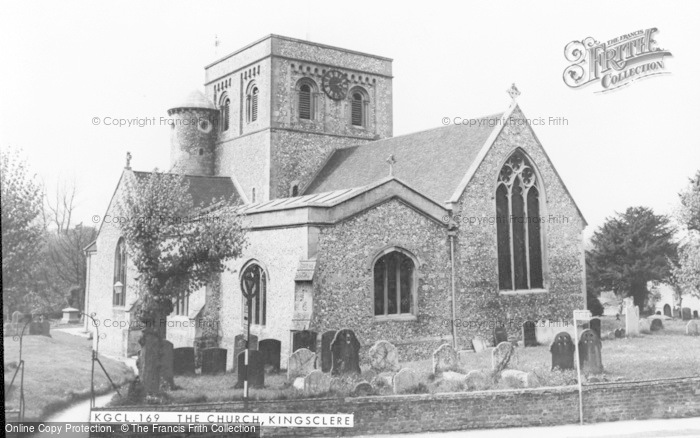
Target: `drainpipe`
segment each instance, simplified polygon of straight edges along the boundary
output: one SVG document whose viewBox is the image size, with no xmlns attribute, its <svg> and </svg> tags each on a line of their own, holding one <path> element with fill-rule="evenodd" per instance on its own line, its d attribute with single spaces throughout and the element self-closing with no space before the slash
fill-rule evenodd
<svg viewBox="0 0 700 438">
<path fill-rule="evenodd" d="M 452 331 L 452 345 L 455 350 L 457 350 L 456 315 L 456 298 L 455 275 L 455 261 L 454 242 L 457 232 L 457 224 L 451 220 L 448 226 L 448 235 L 450 238 L 451 266 L 451 287 L 452 309 L 452 319 L 451 323 Z"/>
</svg>

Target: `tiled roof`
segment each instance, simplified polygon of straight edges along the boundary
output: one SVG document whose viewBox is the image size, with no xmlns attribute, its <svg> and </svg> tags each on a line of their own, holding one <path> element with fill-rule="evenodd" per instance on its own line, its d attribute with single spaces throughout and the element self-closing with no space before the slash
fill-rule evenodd
<svg viewBox="0 0 700 438">
<path fill-rule="evenodd" d="M 186 175 L 184 176 L 189 183 L 189 192 L 192 198 L 194 206 L 202 206 L 206 207 L 210 205 L 215 201 L 223 199 L 230 199 L 232 195 L 239 197 L 232 180 L 228 177 L 216 176 L 208 176 Z M 135 176 L 140 180 L 149 177 L 150 173 L 146 172 L 134 171 Z"/>
<path fill-rule="evenodd" d="M 321 170 L 305 190 L 305 194 L 315 194 L 368 185 L 389 175 L 389 165 L 386 160 L 392 154 L 397 162 L 393 166 L 393 174 L 420 192 L 438 202 L 445 202 L 450 198 L 491 133 L 501 126 L 497 123 L 479 123 L 472 125 L 452 125 L 367 143 L 362 145 L 335 150 Z M 501 113 L 481 118 L 480 120 L 501 119 Z"/>
<path fill-rule="evenodd" d="M 370 187 L 358 187 L 349 189 L 342 189 L 334 191 L 289 198 L 283 198 L 251 204 L 243 205 L 237 208 L 237 212 L 243 214 L 250 214 L 289 209 L 309 207 L 331 207 L 360 193 L 367 191 Z"/>
</svg>

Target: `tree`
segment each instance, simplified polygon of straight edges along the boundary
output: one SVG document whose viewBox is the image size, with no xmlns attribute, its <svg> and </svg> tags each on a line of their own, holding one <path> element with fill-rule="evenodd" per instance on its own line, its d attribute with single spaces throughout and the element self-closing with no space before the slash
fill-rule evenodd
<svg viewBox="0 0 700 438">
<path fill-rule="evenodd" d="M 33 273 L 37 263 L 37 257 L 42 249 L 42 228 L 39 222 L 41 211 L 41 190 L 34 177 L 30 176 L 27 165 L 16 150 L 4 151 L 0 152 L 1 221 L 2 237 L 2 284 L 4 304 L 3 309 L 6 313 L 13 309 L 26 310 L 32 291 Z"/>
<path fill-rule="evenodd" d="M 700 170 L 698 170 L 694 179 L 690 179 L 688 187 L 680 193 L 681 208 L 678 217 L 684 229 L 686 236 L 679 249 L 678 265 L 673 269 L 673 283 L 680 301 L 679 305 L 682 309 L 682 300 L 684 295 L 694 295 L 700 298 Z"/>
<path fill-rule="evenodd" d="M 663 215 L 655 215 L 651 209 L 643 207 L 629 207 L 624 214 L 618 213 L 616 217 L 608 218 L 601 228 L 595 232 L 591 240 L 594 248 L 586 253 L 589 260 L 591 286 L 598 290 L 613 290 L 617 295 L 633 297 L 634 304 L 643 309 L 649 294 L 647 283 L 652 280 L 662 281 L 670 278 L 672 268 L 677 257 L 677 246 L 673 240 L 674 229 L 670 226 L 669 218 Z"/>
<path fill-rule="evenodd" d="M 188 190 L 188 181 L 181 175 L 161 173 L 156 170 L 147 177 L 138 179 L 134 176 L 126 179 L 124 193 L 117 202 L 119 214 L 132 220 L 120 222 L 120 230 L 126 241 L 128 254 L 137 274 L 138 288 L 138 303 L 136 307 L 136 316 L 144 327 L 142 334 L 141 381 L 146 394 L 154 395 L 161 391 L 162 347 L 166 332 L 165 318 L 173 311 L 173 300 L 184 294 L 189 294 L 210 282 L 226 269 L 225 261 L 239 257 L 246 244 L 240 218 L 233 210 L 234 204 L 231 200 L 221 200 L 213 207 L 195 206 Z"/>
</svg>

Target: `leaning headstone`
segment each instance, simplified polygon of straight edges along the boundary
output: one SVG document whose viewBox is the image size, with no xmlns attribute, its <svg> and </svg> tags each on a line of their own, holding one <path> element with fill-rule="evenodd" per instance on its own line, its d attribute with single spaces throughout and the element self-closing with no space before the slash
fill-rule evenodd
<svg viewBox="0 0 700 438">
<path fill-rule="evenodd" d="M 393 388 L 395 394 L 399 394 L 410 391 L 419 385 L 419 379 L 417 375 L 414 371 L 410 369 L 404 368 L 399 371 L 393 378 Z"/>
<path fill-rule="evenodd" d="M 307 394 L 316 394 L 328 392 L 330 389 L 330 376 L 326 374 L 319 370 L 315 370 L 310 373 L 304 378 L 304 392 Z"/>
<path fill-rule="evenodd" d="M 343 329 L 337 332 L 331 344 L 332 360 L 332 364 L 331 375 L 361 374 L 359 356 L 359 351 L 361 346 L 359 341 L 352 330 L 348 329 Z"/>
<path fill-rule="evenodd" d="M 195 373 L 194 347 L 181 347 L 173 350 L 173 369 L 174 375 L 187 375 Z"/>
<path fill-rule="evenodd" d="M 371 368 L 378 373 L 387 372 L 397 372 L 400 368 L 398 356 L 398 351 L 396 347 L 388 341 L 380 340 L 375 343 L 369 350 L 369 356 Z"/>
<path fill-rule="evenodd" d="M 240 334 L 235 336 L 234 341 L 234 350 L 233 352 L 234 356 L 233 371 L 237 371 L 237 357 L 241 352 L 245 351 L 246 345 L 246 339 L 244 334 Z M 250 334 L 249 350 L 258 350 L 258 336 Z"/>
<path fill-rule="evenodd" d="M 684 320 L 688 320 L 692 319 L 692 314 L 691 309 L 687 307 L 683 307 L 681 312 L 683 321 Z"/>
<path fill-rule="evenodd" d="M 560 332 L 555 338 L 550 347 L 552 367 L 552 371 L 556 368 L 563 370 L 574 369 L 574 362 L 575 346 L 570 335 L 566 332 Z"/>
<path fill-rule="evenodd" d="M 506 330 L 504 326 L 496 326 L 493 330 L 493 339 L 494 345 L 498 345 L 502 342 L 507 342 L 508 340 L 508 335 Z"/>
<path fill-rule="evenodd" d="M 205 375 L 210 375 L 222 373 L 226 371 L 227 350 L 223 348 L 213 347 L 202 350 L 202 366 L 201 373 Z"/>
<path fill-rule="evenodd" d="M 646 319 L 640 319 L 639 322 L 639 329 L 640 333 L 648 334 L 651 332 L 650 327 L 650 322 Z"/>
<path fill-rule="evenodd" d="M 293 378 L 306 376 L 315 369 L 315 362 L 316 354 L 307 349 L 303 348 L 294 352 L 289 356 L 287 370 L 287 379 L 292 380 Z"/>
<path fill-rule="evenodd" d="M 458 353 L 448 344 L 442 344 L 433 354 L 433 373 L 437 374 L 448 371 L 455 371 L 459 370 L 459 364 Z"/>
<path fill-rule="evenodd" d="M 317 333 L 313 331 L 303 330 L 304 331 L 295 332 L 293 336 L 293 351 L 297 351 L 298 349 L 305 348 L 315 353 L 316 349 Z"/>
<path fill-rule="evenodd" d="M 686 328 L 686 335 L 692 336 L 696 336 L 700 335 L 700 324 L 695 320 L 691 320 L 687 323 Z"/>
<path fill-rule="evenodd" d="M 523 323 L 522 330 L 523 343 L 524 347 L 537 346 L 538 344 L 536 336 L 536 322 L 528 320 Z"/>
<path fill-rule="evenodd" d="M 247 371 L 248 387 L 259 388 L 264 387 L 264 364 L 262 354 L 259 350 L 248 350 L 248 366 Z M 237 370 L 238 382 L 236 386 L 237 387 L 242 389 L 245 378 L 245 356 L 246 352 L 242 351 L 237 358 Z"/>
<path fill-rule="evenodd" d="M 504 370 L 501 374 L 501 380 L 505 382 L 508 385 L 513 388 L 531 388 L 540 386 L 539 380 L 535 374 L 517 370 Z"/>
<path fill-rule="evenodd" d="M 472 344 L 475 352 L 478 353 L 487 349 L 487 344 L 485 340 L 479 337 L 476 337 L 472 339 Z"/>
<path fill-rule="evenodd" d="M 661 330 L 662 328 L 663 330 L 663 323 L 661 319 L 659 318 L 654 318 L 653 320 L 652 318 L 650 329 L 652 332 Z"/>
<path fill-rule="evenodd" d="M 581 371 L 587 374 L 599 374 L 603 373 L 602 354 L 602 345 L 600 340 L 596 334 L 591 330 L 584 330 L 581 335 L 578 346 L 579 348 L 579 356 Z"/>
<path fill-rule="evenodd" d="M 161 363 L 163 366 L 161 370 L 161 376 L 164 381 L 168 384 L 170 388 L 174 387 L 174 351 L 172 342 L 166 340 L 162 342 L 161 359 Z"/>
<path fill-rule="evenodd" d="M 589 323 L 590 325 L 590 329 L 596 333 L 600 338 L 601 336 L 601 319 L 597 317 L 591 318 Z"/>
<path fill-rule="evenodd" d="M 468 390 L 482 390 L 486 389 L 489 383 L 488 377 L 480 370 L 473 370 L 468 372 L 465 379 L 465 383 Z"/>
<path fill-rule="evenodd" d="M 39 334 L 44 336 L 51 337 L 52 337 L 50 333 L 50 322 L 47 320 L 43 320 L 39 322 L 40 326 L 40 332 Z"/>
<path fill-rule="evenodd" d="M 624 337 L 623 332 L 625 330 L 617 328 L 614 332 L 615 339 L 616 338 L 620 338 Z"/>
<path fill-rule="evenodd" d="M 501 342 L 493 349 L 492 354 L 492 370 L 499 371 L 508 367 L 515 354 L 515 348 L 511 343 L 507 342 Z"/>
<path fill-rule="evenodd" d="M 330 372 L 332 367 L 332 361 L 331 344 L 335 336 L 336 332 L 335 330 L 331 330 L 323 333 L 321 339 L 321 369 L 324 373 L 326 372 Z"/>
<path fill-rule="evenodd" d="M 359 396 L 364 396 L 369 395 L 372 393 L 373 389 L 370 383 L 366 381 L 360 381 L 355 385 L 353 390 L 353 394 Z"/>
<path fill-rule="evenodd" d="M 270 366 L 275 371 L 279 371 L 281 363 L 281 341 L 274 339 L 266 339 L 258 342 L 258 349 L 262 356 L 263 364 L 265 367 Z"/>
</svg>

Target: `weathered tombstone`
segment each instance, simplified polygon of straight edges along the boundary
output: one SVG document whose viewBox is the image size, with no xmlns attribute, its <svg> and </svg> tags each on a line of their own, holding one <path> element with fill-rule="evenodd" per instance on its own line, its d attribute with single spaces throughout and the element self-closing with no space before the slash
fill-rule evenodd
<svg viewBox="0 0 700 438">
<path fill-rule="evenodd" d="M 651 332 L 650 327 L 650 322 L 646 319 L 640 319 L 639 322 L 639 330 L 641 333 L 648 334 Z"/>
<path fill-rule="evenodd" d="M 234 337 L 234 348 L 233 355 L 234 353 L 233 368 L 233 372 L 237 371 L 237 358 L 240 353 L 245 350 L 246 346 L 246 339 L 244 334 L 240 334 Z M 258 336 L 250 334 L 249 350 L 258 350 Z"/>
<path fill-rule="evenodd" d="M 517 370 L 504 370 L 501 374 L 501 379 L 507 383 L 510 387 L 515 388 L 531 388 L 540 386 L 539 380 L 535 374 Z"/>
<path fill-rule="evenodd" d="M 694 319 L 698 319 L 699 318 L 699 314 L 697 310 L 694 310 L 693 313 L 693 317 Z"/>
<path fill-rule="evenodd" d="M 314 370 L 307 375 L 304 379 L 304 392 L 307 394 L 316 394 L 328 392 L 330 389 L 330 376 L 326 374 L 319 370 Z"/>
<path fill-rule="evenodd" d="M 691 320 L 687 323 L 686 328 L 686 335 L 692 336 L 696 336 L 700 335 L 700 325 L 697 321 L 693 320 Z"/>
<path fill-rule="evenodd" d="M 316 354 L 305 348 L 303 348 L 294 352 L 289 356 L 287 370 L 287 379 L 292 380 L 293 378 L 305 376 L 315 369 L 315 362 Z"/>
<path fill-rule="evenodd" d="M 28 332 L 29 335 L 41 335 L 42 331 L 41 323 L 37 321 L 33 321 L 29 323 Z"/>
<path fill-rule="evenodd" d="M 316 352 L 317 333 L 313 331 L 303 330 L 304 331 L 295 332 L 293 335 L 293 352 L 299 350 L 297 349 L 305 348 L 313 352 Z"/>
<path fill-rule="evenodd" d="M 596 317 L 594 317 L 589 321 L 590 325 L 590 329 L 595 332 L 598 336 L 599 337 L 601 337 L 601 322 L 600 318 Z"/>
<path fill-rule="evenodd" d="M 164 366 L 161 370 L 161 376 L 164 381 L 168 384 L 170 388 L 174 387 L 174 365 L 173 360 L 174 356 L 173 349 L 173 344 L 169 341 L 165 340 L 162 342 L 161 357 L 161 364 Z"/>
<path fill-rule="evenodd" d="M 348 329 L 343 329 L 337 332 L 331 344 L 332 360 L 332 364 L 331 375 L 357 374 L 361 374 L 359 357 L 360 343 L 352 330 Z"/>
<path fill-rule="evenodd" d="M 578 346 L 579 348 L 579 356 L 581 371 L 587 374 L 599 374 L 603 373 L 602 354 L 602 343 L 596 334 L 591 330 L 584 330 L 581 335 Z"/>
<path fill-rule="evenodd" d="M 663 330 L 663 323 L 660 318 L 654 318 L 653 320 L 652 318 L 650 329 L 652 332 L 661 330 L 662 328 Z"/>
<path fill-rule="evenodd" d="M 324 373 L 326 372 L 330 372 L 332 367 L 332 361 L 331 344 L 335 336 L 336 332 L 335 330 L 331 330 L 323 333 L 321 340 L 321 369 Z"/>
<path fill-rule="evenodd" d="M 558 368 L 562 370 L 573 369 L 575 368 L 574 362 L 575 346 L 570 335 L 566 332 L 560 332 L 555 338 L 550 347 L 550 350 L 552 358 L 552 370 Z"/>
<path fill-rule="evenodd" d="M 210 375 L 222 373 L 225 373 L 226 369 L 227 354 L 227 350 L 223 348 L 211 347 L 212 348 L 207 348 L 202 351 L 202 364 L 201 373 L 204 375 Z"/>
<path fill-rule="evenodd" d="M 50 333 L 50 322 L 47 320 L 43 320 L 39 322 L 40 326 L 40 332 L 39 334 L 44 336 L 51 337 L 52 337 Z"/>
<path fill-rule="evenodd" d="M 62 308 L 63 316 L 61 322 L 64 324 L 76 324 L 80 322 L 80 310 L 72 307 L 68 307 L 63 309 Z"/>
<path fill-rule="evenodd" d="M 615 338 L 622 338 L 623 336 L 622 331 L 624 330 L 617 328 L 619 329 L 615 329 L 614 334 Z"/>
<path fill-rule="evenodd" d="M 258 342 L 258 349 L 262 355 L 263 365 L 272 367 L 274 371 L 279 371 L 281 363 L 281 341 L 274 339 L 266 339 Z"/>
<path fill-rule="evenodd" d="M 173 371 L 174 375 L 187 375 L 195 373 L 195 368 L 194 347 L 182 347 L 173 349 Z"/>
<path fill-rule="evenodd" d="M 400 368 L 397 348 L 389 342 L 384 340 L 379 340 L 369 349 L 369 356 L 371 368 L 378 373 L 387 372 L 397 372 Z"/>
<path fill-rule="evenodd" d="M 262 354 L 259 350 L 248 350 L 248 361 L 247 378 L 249 387 L 258 388 L 264 387 L 264 364 Z M 246 351 L 239 352 L 237 359 L 237 371 L 238 381 L 235 387 L 242 388 L 245 377 L 245 357 Z"/>
<path fill-rule="evenodd" d="M 476 353 L 486 350 L 487 346 L 486 341 L 483 339 L 479 337 L 474 337 L 472 340 L 472 345 Z"/>
<path fill-rule="evenodd" d="M 448 344 L 443 344 L 433 352 L 433 373 L 437 374 L 448 371 L 459 371 L 459 364 L 458 353 Z"/>
<path fill-rule="evenodd" d="M 494 327 L 493 332 L 493 339 L 494 345 L 498 345 L 502 342 L 507 342 L 508 340 L 508 335 L 506 330 L 504 326 L 500 325 L 502 326 L 498 326 Z"/>
<path fill-rule="evenodd" d="M 681 312 L 682 314 L 682 319 L 685 320 L 689 320 L 692 318 L 691 309 L 687 307 L 683 307 Z"/>
<path fill-rule="evenodd" d="M 537 346 L 538 344 L 536 336 L 536 322 L 528 320 L 523 323 L 522 329 L 523 343 L 524 347 Z"/>
<path fill-rule="evenodd" d="M 364 396 L 368 395 L 372 393 L 373 389 L 370 383 L 366 381 L 359 381 L 355 386 L 353 390 L 353 394 L 359 396 Z"/>
<path fill-rule="evenodd" d="M 478 370 L 472 370 L 467 373 L 465 380 L 466 387 L 470 390 L 484 390 L 488 385 L 488 378 L 482 371 Z"/>
<path fill-rule="evenodd" d="M 625 331 L 628 336 L 635 336 L 639 335 L 639 306 L 627 306 L 626 316 Z"/>
<path fill-rule="evenodd" d="M 395 394 L 399 394 L 410 391 L 417 387 L 419 384 L 419 379 L 417 375 L 414 371 L 410 369 L 404 368 L 399 371 L 393 378 L 393 388 Z"/>
<path fill-rule="evenodd" d="M 499 371 L 508 367 L 515 354 L 515 348 L 511 343 L 507 342 L 501 342 L 493 349 L 492 354 L 492 369 Z"/>
</svg>

